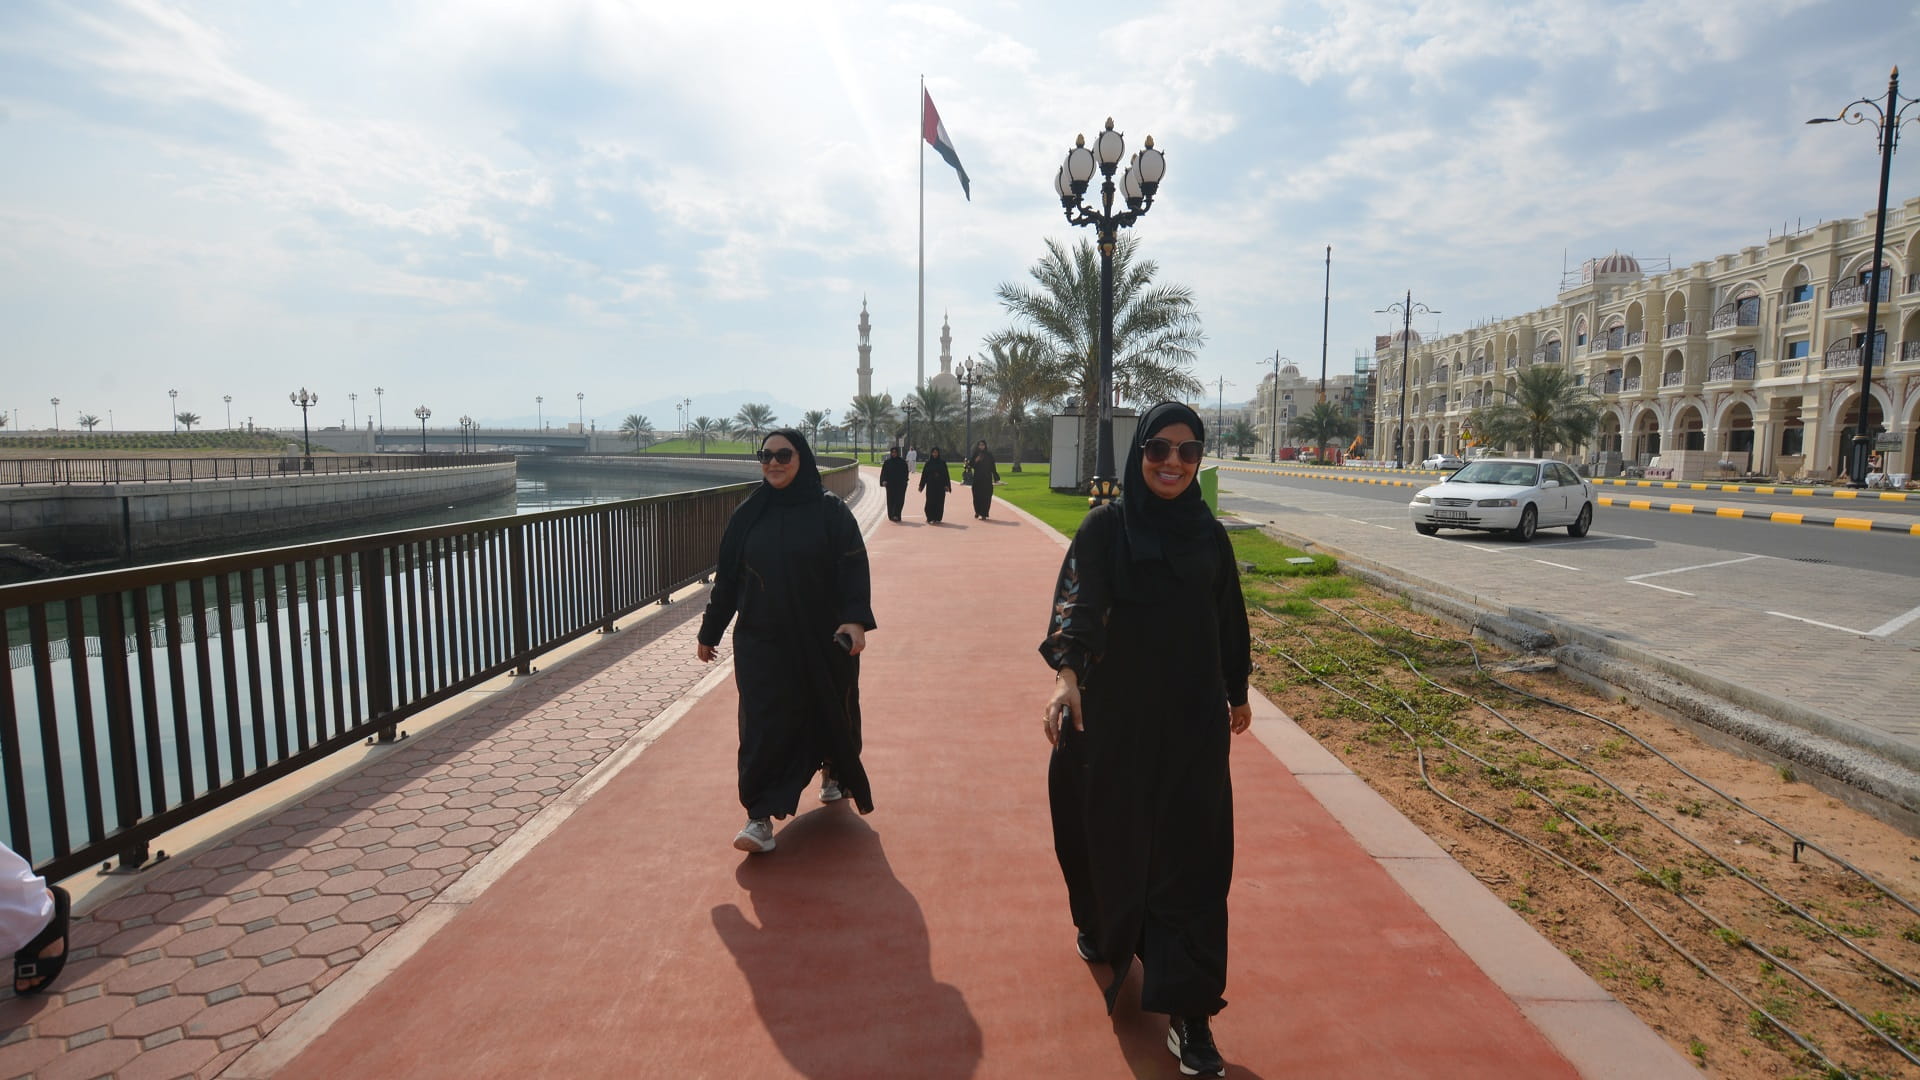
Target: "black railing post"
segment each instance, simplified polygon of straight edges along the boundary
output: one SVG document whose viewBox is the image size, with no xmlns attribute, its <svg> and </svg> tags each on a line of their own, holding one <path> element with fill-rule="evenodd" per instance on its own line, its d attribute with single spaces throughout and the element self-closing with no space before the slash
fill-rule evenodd
<svg viewBox="0 0 1920 1080">
<path fill-rule="evenodd" d="M 122 594 L 116 591 L 99 596 L 96 600 L 107 716 L 108 754 L 114 793 L 114 825 L 117 832 L 131 830 L 144 816 L 142 808 L 129 667 L 127 661 Z M 148 841 L 143 837 L 124 844 L 118 850 L 120 870 L 142 867 L 151 856 Z"/>
<path fill-rule="evenodd" d="M 598 511 L 601 582 L 601 613 L 604 619 L 600 627 L 600 633 L 609 634 L 616 632 L 614 617 L 615 604 L 614 600 L 613 511 L 603 508 Z"/>
<path fill-rule="evenodd" d="M 362 613 L 362 645 L 364 651 L 369 717 L 376 720 L 391 715 L 394 709 L 392 678 L 392 648 L 387 603 L 386 548 L 363 548 L 357 555 L 358 574 Z M 382 743 L 396 741 L 397 724 L 389 722 L 378 725 L 376 739 Z"/>
<path fill-rule="evenodd" d="M 533 599 L 529 586 L 524 523 L 514 522 L 507 527 L 508 550 L 509 594 L 508 599 L 511 609 L 513 660 L 516 666 L 515 675 L 526 676 L 534 672 L 531 662 L 531 606 Z"/>
</svg>

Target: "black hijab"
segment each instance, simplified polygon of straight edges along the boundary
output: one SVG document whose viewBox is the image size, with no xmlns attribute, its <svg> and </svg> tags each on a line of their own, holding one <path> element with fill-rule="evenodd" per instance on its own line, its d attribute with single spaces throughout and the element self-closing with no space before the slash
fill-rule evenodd
<svg viewBox="0 0 1920 1080">
<path fill-rule="evenodd" d="M 1192 558 L 1203 549 L 1217 527 L 1212 513 L 1201 495 L 1198 471 L 1184 490 L 1172 499 L 1163 499 L 1148 489 L 1144 476 L 1144 443 L 1163 429 L 1184 422 L 1203 443 L 1205 438 L 1204 423 L 1195 411 L 1183 404 L 1169 401 L 1155 405 L 1138 424 L 1121 479 L 1123 491 L 1121 501 L 1133 561 L 1164 559 L 1182 576 L 1202 565 Z"/>
<path fill-rule="evenodd" d="M 735 566 L 743 559 L 747 536 L 768 507 L 775 505 L 789 506 L 800 505 L 820 499 L 825 489 L 814 454 L 804 436 L 794 429 L 776 429 L 763 438 L 761 449 L 765 448 L 767 441 L 776 435 L 787 439 L 795 449 L 798 470 L 793 480 L 784 488 L 776 488 L 763 477 L 761 484 L 735 512 L 723 534 L 718 565 L 725 567 Z"/>
</svg>

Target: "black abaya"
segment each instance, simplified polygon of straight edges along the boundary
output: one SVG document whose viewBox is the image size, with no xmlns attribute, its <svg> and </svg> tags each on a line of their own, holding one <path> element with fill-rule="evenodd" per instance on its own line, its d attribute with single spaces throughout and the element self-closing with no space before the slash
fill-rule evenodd
<svg viewBox="0 0 1920 1080">
<path fill-rule="evenodd" d="M 887 515 L 891 521 L 901 521 L 908 486 L 911 478 L 910 469 L 903 457 L 891 455 L 882 463 L 879 481 L 886 493 Z"/>
<path fill-rule="evenodd" d="M 942 458 L 932 457 L 922 466 L 919 487 L 925 494 L 924 512 L 927 521 L 933 523 L 942 522 L 945 498 L 953 486 L 947 463 Z"/>
<path fill-rule="evenodd" d="M 992 499 L 993 486 L 999 479 L 995 460 L 990 451 L 983 449 L 975 452 L 968 464 L 969 475 L 968 482 L 972 492 L 974 512 L 975 516 L 984 519 L 989 516 Z"/>
</svg>

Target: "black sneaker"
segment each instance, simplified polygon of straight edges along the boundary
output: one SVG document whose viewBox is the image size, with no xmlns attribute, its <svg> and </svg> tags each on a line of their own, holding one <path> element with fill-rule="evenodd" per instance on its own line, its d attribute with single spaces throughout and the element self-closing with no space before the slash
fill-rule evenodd
<svg viewBox="0 0 1920 1080">
<path fill-rule="evenodd" d="M 1190 1076 L 1226 1076 L 1225 1066 L 1212 1038 L 1207 1016 L 1192 1017 L 1174 1017 L 1171 1023 L 1167 1043 L 1169 1050 L 1180 1060 L 1180 1073 Z"/>
<path fill-rule="evenodd" d="M 1076 950 L 1082 960 L 1090 963 L 1099 962 L 1101 957 L 1093 941 L 1083 930 L 1077 934 L 1076 943 Z"/>
</svg>

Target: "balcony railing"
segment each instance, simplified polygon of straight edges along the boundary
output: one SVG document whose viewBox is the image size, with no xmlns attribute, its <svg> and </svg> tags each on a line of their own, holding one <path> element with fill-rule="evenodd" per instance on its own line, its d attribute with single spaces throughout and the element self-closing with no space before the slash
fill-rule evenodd
<svg viewBox="0 0 1920 1080">
<path fill-rule="evenodd" d="M 1644 344 L 1646 340 L 1646 334 L 1644 330 L 1629 330 L 1625 339 L 1625 347 L 1632 347 Z"/>
<path fill-rule="evenodd" d="M 1504 364 L 1504 369 L 1510 371 L 1517 370 L 1518 364 L 1518 357 L 1509 357 Z"/>
<path fill-rule="evenodd" d="M 1621 392 L 1635 392 L 1641 389 L 1642 383 L 1642 378 L 1638 375 L 1624 377 L 1621 382 Z"/>
<path fill-rule="evenodd" d="M 1828 308 L 1837 308 L 1865 303 L 1868 298 L 1868 290 L 1866 284 L 1854 284 L 1835 287 L 1829 291 Z M 1886 302 L 1889 298 L 1891 277 L 1883 275 L 1877 278 L 1879 302 Z"/>
<path fill-rule="evenodd" d="M 1902 344 L 1899 358 L 1903 361 L 1913 361 L 1920 360 L 1920 340 L 1909 340 Z"/>
<path fill-rule="evenodd" d="M 1827 349 L 1823 358 L 1823 369 L 1830 370 L 1859 367 L 1860 361 L 1860 349 L 1842 341 Z"/>
<path fill-rule="evenodd" d="M 1782 321 L 1793 322 L 1801 321 L 1808 317 L 1812 307 L 1811 301 L 1804 301 L 1788 304 L 1782 310 Z"/>
<path fill-rule="evenodd" d="M 1689 335 L 1691 331 L 1691 323 L 1687 321 L 1666 324 L 1664 339 L 1668 340 Z"/>
<path fill-rule="evenodd" d="M 1905 294 L 1912 295 L 1920 292 L 1920 273 L 1907 275 L 1905 286 Z"/>
<path fill-rule="evenodd" d="M 1603 393 L 1621 393 L 1623 385 L 1622 377 L 1616 372 L 1606 374 L 1603 384 Z"/>
<path fill-rule="evenodd" d="M 1800 359 L 1783 359 L 1778 362 L 1776 367 L 1777 375 L 1782 377 L 1796 375 L 1800 373 L 1801 363 Z"/>
<path fill-rule="evenodd" d="M 1738 353 L 1723 355 L 1709 366 L 1706 381 L 1710 383 L 1737 380 L 1750 380 L 1754 377 L 1756 365 L 1756 355 L 1750 350 L 1744 350 Z"/>
<path fill-rule="evenodd" d="M 1684 385 L 1685 375 L 1683 370 L 1665 371 L 1662 376 L 1662 387 L 1672 387 Z"/>
</svg>

